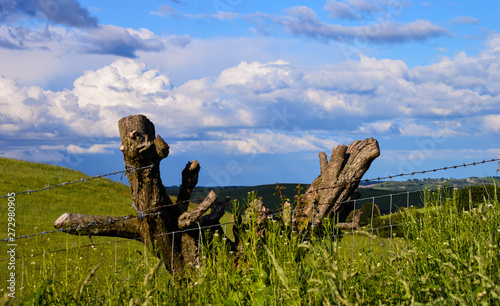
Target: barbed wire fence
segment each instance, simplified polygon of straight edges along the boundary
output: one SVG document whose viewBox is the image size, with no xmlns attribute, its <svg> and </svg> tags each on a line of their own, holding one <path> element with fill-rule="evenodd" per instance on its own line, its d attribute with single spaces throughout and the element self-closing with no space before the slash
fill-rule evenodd
<svg viewBox="0 0 500 306">
<path fill-rule="evenodd" d="M 389 231 L 388 237 L 388 254 L 392 252 L 394 229 L 400 226 L 399 222 L 394 224 L 393 216 L 401 208 L 410 209 L 415 200 L 411 197 L 420 196 L 425 192 L 435 192 L 432 190 L 423 189 L 419 190 L 408 191 L 368 197 L 338 203 L 338 204 L 352 202 L 353 210 L 360 209 L 363 204 L 369 202 L 376 205 L 381 202 L 388 202 L 389 210 L 384 209 L 384 215 L 388 215 L 387 223 L 380 226 L 374 226 L 374 209 L 372 205 L 369 224 L 365 229 L 359 230 L 353 227 L 349 230 L 342 232 L 343 236 L 352 235 L 352 258 L 355 258 L 356 239 L 357 235 L 366 235 L 371 239 L 370 250 L 372 252 L 375 239 L 381 231 Z M 164 207 L 183 204 L 191 201 L 184 201 L 176 203 L 165 205 L 143 211 L 139 210 L 133 205 L 137 212 L 137 216 L 126 216 L 88 224 L 71 228 L 61 228 L 56 230 L 39 232 L 10 238 L 1 239 L 0 243 L 6 242 L 11 243 L 21 239 L 28 239 L 36 237 L 79 230 L 98 225 L 111 224 L 118 221 L 136 218 L 141 219 L 147 217 L 161 215 L 160 211 L 150 212 Z M 95 248 L 99 246 L 108 246 L 113 245 L 115 249 L 115 274 L 118 266 L 118 244 L 140 241 L 141 238 L 121 238 L 103 242 L 86 244 L 74 247 L 41 252 L 29 255 L 30 258 L 43 256 L 47 254 L 54 254 L 87 248 Z M 151 168 L 155 165 L 150 165 L 145 167 L 137 168 L 126 166 L 125 170 L 117 171 L 101 175 L 94 176 L 74 181 L 60 183 L 43 188 L 23 191 L 15 193 L 14 195 L 29 195 L 39 192 L 74 184 L 82 183 L 97 179 L 120 174 L 124 175 L 131 172 Z M 403 173 L 362 180 L 359 182 L 376 182 L 389 179 L 461 168 L 500 161 L 500 159 L 490 159 L 477 162 L 466 163 L 427 170 Z M 202 231 L 218 226 L 224 228 L 224 238 L 226 235 L 228 226 L 234 226 L 234 221 L 220 224 L 163 233 L 156 236 L 175 235 L 198 230 L 201 238 Z M 273 219 L 282 216 L 283 212 L 279 210 L 273 210 L 266 217 Z M 24 278 L 24 262 L 26 255 L 15 257 L 22 259 L 22 273 L 21 288 Z M 332 234 L 335 239 L 341 238 L 334 227 Z M 144 274 L 146 274 L 146 252 L 144 252 Z M 345 182 L 327 188 L 335 188 L 347 183 Z M 292 218 L 298 210 L 293 209 L 291 214 Z M 14 194 L 11 193 L 0 197 L 6 198 Z M 329 205 L 332 203 L 320 203 L 316 205 Z M 1 263 L 10 259 L 10 258 L 0 259 Z M 170 260 L 173 264 L 173 250 Z M 140 272 L 130 278 L 135 277 L 143 272 Z M 424 198 L 424 208 L 426 203 Z M 173 269 L 172 273 L 177 272 Z"/>
</svg>

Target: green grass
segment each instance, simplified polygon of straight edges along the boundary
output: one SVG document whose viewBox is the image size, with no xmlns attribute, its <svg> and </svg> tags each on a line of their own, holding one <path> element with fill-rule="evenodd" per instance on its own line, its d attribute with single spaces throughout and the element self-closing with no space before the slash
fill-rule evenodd
<svg viewBox="0 0 500 306">
<path fill-rule="evenodd" d="M 87 237 L 57 234 L 28 239 L 25 256 L 17 265 L 23 264 L 23 289 L 18 288 L 19 302 L 30 305 L 74 304 L 111 305 L 314 305 L 411 305 L 415 304 L 444 305 L 494 305 L 500 303 L 500 206 L 496 198 L 468 210 L 460 209 L 453 193 L 444 193 L 439 196 L 434 194 L 427 198 L 425 208 L 404 210 L 399 214 L 400 234 L 395 239 L 382 238 L 371 231 L 344 232 L 341 240 L 326 220 L 324 229 L 306 237 L 288 231 L 277 217 L 274 221 L 269 220 L 265 240 L 257 238 L 256 229 L 251 220 L 247 231 L 241 236 L 244 252 L 237 258 L 228 249 L 222 234 L 205 243 L 201 256 L 202 265 L 187 269 L 183 281 L 176 281 L 161 267 L 155 269 L 157 260 L 145 252 L 143 244 L 135 242 L 119 242 L 75 249 L 70 248 L 90 242 Z M 50 202 L 60 207 L 55 215 L 68 211 L 81 212 L 81 199 L 89 198 L 97 204 L 99 184 L 104 183 L 99 180 L 91 194 L 77 188 L 66 197 L 75 197 L 72 208 L 61 206 L 68 200 L 61 196 L 61 202 Z M 40 200 L 39 195 L 61 190 L 68 186 L 28 196 L 20 196 L 15 200 L 21 210 L 23 205 L 50 204 Z M 31 257 L 29 250 L 43 254 L 48 238 L 54 240 L 63 245 L 62 252 Z M 113 203 L 109 195 L 110 210 L 127 209 L 127 196 Z M 49 228 L 53 221 L 51 214 L 47 213 L 38 224 Z M 48 182 L 43 174 L 38 180 L 44 185 Z M 36 189 L 33 179 L 27 187 Z M 31 231 L 31 226 L 22 228 Z M 46 214 L 41 210 L 37 214 Z"/>
</svg>

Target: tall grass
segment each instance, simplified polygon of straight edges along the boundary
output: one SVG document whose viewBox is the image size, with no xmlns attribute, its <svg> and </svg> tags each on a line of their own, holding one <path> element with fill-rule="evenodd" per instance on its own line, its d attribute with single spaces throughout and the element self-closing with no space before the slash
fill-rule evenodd
<svg viewBox="0 0 500 306">
<path fill-rule="evenodd" d="M 115 245 L 101 245 L 82 253 L 48 254 L 36 259 L 36 265 L 31 265 L 26 258 L 25 286 L 18 301 L 22 304 L 47 304 L 165 305 L 357 305 L 382 304 L 386 305 L 427 304 L 435 305 L 478 304 L 500 304 L 500 206 L 496 198 L 466 210 L 458 207 L 455 191 L 441 191 L 425 195 L 426 208 L 403 210 L 400 214 L 403 237 L 388 239 L 361 232 L 344 233 L 341 240 L 328 220 L 322 230 L 313 232 L 307 237 L 290 232 L 278 217 L 268 221 L 266 237 L 258 238 L 252 217 L 245 226 L 241 236 L 243 253 L 237 254 L 230 252 L 225 233 L 219 233 L 212 238 L 204 240 L 199 265 L 186 268 L 183 280 L 177 281 L 149 254 L 137 251 L 137 246 L 115 266 L 112 259 L 116 257 Z M 100 255 L 106 263 L 100 266 L 85 263 L 85 255 L 94 258 Z M 125 243 L 120 247 L 127 248 L 130 243 Z"/>
</svg>

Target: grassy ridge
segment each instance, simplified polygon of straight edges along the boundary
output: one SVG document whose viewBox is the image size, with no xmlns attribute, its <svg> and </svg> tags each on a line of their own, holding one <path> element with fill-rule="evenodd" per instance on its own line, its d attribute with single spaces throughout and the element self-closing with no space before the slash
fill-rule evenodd
<svg viewBox="0 0 500 306">
<path fill-rule="evenodd" d="M 51 275 L 58 279 L 64 279 L 68 282 L 72 281 L 71 274 L 78 278 L 85 271 L 100 262 L 108 266 L 114 266 L 115 256 L 117 261 L 126 262 L 132 258 L 137 251 L 143 251 L 144 247 L 142 243 L 123 239 L 108 237 L 83 237 L 61 233 L 55 233 L 48 235 L 43 235 L 32 238 L 16 240 L 16 249 L 18 277 L 18 286 L 23 286 L 25 291 L 30 291 L 40 285 L 26 276 L 40 277 L 47 276 L 47 263 L 51 261 L 50 266 L 56 266 Z M 130 190 L 128 186 L 103 178 L 82 182 L 35 193 L 18 195 L 15 199 L 16 209 L 16 237 L 54 230 L 53 223 L 61 215 L 67 212 L 87 214 L 123 216 L 136 213 L 131 205 Z M 80 172 L 61 167 L 10 159 L 0 158 L 0 167 L 2 171 L 0 182 L 0 194 L 4 195 L 8 193 L 44 188 L 50 185 L 79 180 L 88 176 Z M 7 238 L 7 198 L 0 200 L 0 239 Z M 0 256 L 0 279 L 6 279 L 7 268 L 7 254 L 2 252 Z M 94 244 L 98 245 L 112 241 L 123 241 L 128 243 L 119 244 L 120 252 L 115 251 L 115 244 L 98 249 L 90 245 Z M 69 267 L 75 263 L 79 263 L 79 269 Z"/>
<path fill-rule="evenodd" d="M 222 234 L 207 242 L 201 254 L 201 266 L 188 269 L 183 283 L 174 282 L 172 276 L 162 267 L 155 269 L 156 260 L 146 252 L 143 243 L 104 237 L 92 237 L 93 247 L 88 238 L 60 233 L 19 240 L 17 268 L 22 277 L 18 276 L 18 301 L 30 305 L 76 304 L 137 305 L 145 304 L 158 305 L 367 305 L 375 304 L 398 305 L 424 304 L 445 305 L 494 305 L 500 303 L 500 207 L 496 197 L 466 212 L 458 205 L 455 194 L 435 194 L 426 199 L 426 208 L 404 210 L 400 215 L 401 238 L 389 239 L 375 237 L 368 232 L 345 233 L 342 239 L 334 235 L 335 231 L 326 220 L 323 229 L 307 237 L 289 233 L 278 218 L 269 221 L 266 240 L 258 240 L 251 218 L 242 238 L 244 251 L 235 264 L 233 256 L 227 249 Z M 17 235 L 23 235 L 50 229 L 56 217 L 67 211 L 121 215 L 133 213 L 128 187 L 106 179 L 87 182 L 16 197 Z M 0 187 L 1 194 L 39 188 L 64 181 L 77 180 L 86 176 L 72 170 L 51 166 L 0 159 L 0 166 L 12 172 L 3 172 Z M 0 261 L 0 281 L 6 277 L 5 261 Z M 6 220 L 0 220 L 0 226 L 6 229 Z M 6 290 L 0 286 L 0 306 L 2 293 Z M 5 204 L 1 215 L 6 215 Z"/>
<path fill-rule="evenodd" d="M 358 192 L 362 195 L 356 203 L 357 208 L 361 207 L 364 203 L 371 202 L 375 202 L 383 215 L 396 212 L 399 207 L 414 206 L 419 207 L 423 206 L 423 201 L 420 192 L 412 192 L 398 191 L 387 189 L 365 188 L 358 188 Z M 221 200 L 229 195 L 233 200 L 246 201 L 249 192 L 256 191 L 258 197 L 262 197 L 264 203 L 270 210 L 276 210 L 281 207 L 279 195 L 274 195 L 276 188 L 276 184 L 268 185 L 261 185 L 245 187 L 218 187 L 196 188 L 193 192 L 193 198 L 203 199 L 207 195 L 209 191 L 213 189 Z M 297 190 L 298 184 L 279 184 L 286 188 L 282 190 L 284 196 L 288 198 L 292 204 L 294 197 L 298 192 Z M 308 189 L 308 184 L 301 184 L 302 189 L 300 193 L 304 193 Z M 390 194 L 394 194 L 391 201 Z"/>
</svg>

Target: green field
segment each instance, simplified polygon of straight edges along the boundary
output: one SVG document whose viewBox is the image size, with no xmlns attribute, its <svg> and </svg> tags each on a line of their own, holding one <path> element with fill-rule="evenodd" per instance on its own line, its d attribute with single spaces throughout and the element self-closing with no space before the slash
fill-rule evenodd
<svg viewBox="0 0 500 306">
<path fill-rule="evenodd" d="M 309 236 L 301 236 L 290 232 L 280 224 L 279 218 L 269 222 L 265 240 L 258 239 L 252 222 L 242 238 L 244 251 L 237 260 L 227 249 L 224 235 L 217 236 L 203 247 L 201 265 L 186 270 L 183 281 L 177 281 L 161 266 L 155 270 L 157 260 L 148 253 L 142 243 L 130 240 L 101 237 L 82 237 L 58 233 L 17 240 L 16 257 L 16 304 L 35 305 L 328 305 L 494 305 L 500 303 L 500 206 L 496 198 L 483 201 L 470 210 L 465 210 L 457 205 L 454 194 L 435 193 L 426 199 L 426 207 L 404 210 L 398 216 L 398 238 L 390 239 L 377 237 L 377 232 L 370 229 L 353 232 L 343 232 L 341 238 L 326 219 L 322 229 Z M 52 230 L 52 223 L 64 212 L 92 214 L 120 215 L 133 214 L 128 186 L 106 179 L 99 179 L 40 192 L 16 196 L 16 236 Z M 0 183 L 0 194 L 47 187 L 45 186 L 85 178 L 84 174 L 65 168 L 5 159 L 0 159 L 3 170 Z M 1 241 L 0 281 L 8 279 L 6 243 Z M 0 218 L 1 238 L 7 237 L 7 217 Z M 1 295 L 7 292 L 6 285 L 2 285 L 0 289 L 0 305 L 10 301 Z M 241 195 L 233 197 L 245 204 L 248 192 L 243 189 Z M 7 198 L 2 200 L 2 216 L 7 216 Z M 267 192 L 271 193 L 273 186 L 268 184 Z M 370 194 L 363 197 L 375 197 L 382 194 Z M 396 217 L 385 215 L 383 220 Z M 265 193 L 261 187 L 257 195 Z M 293 191 L 294 185 L 286 187 Z"/>
</svg>

